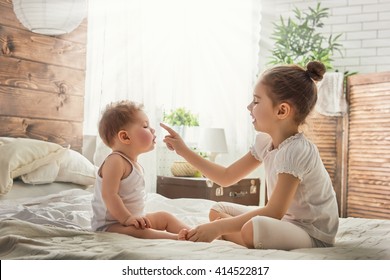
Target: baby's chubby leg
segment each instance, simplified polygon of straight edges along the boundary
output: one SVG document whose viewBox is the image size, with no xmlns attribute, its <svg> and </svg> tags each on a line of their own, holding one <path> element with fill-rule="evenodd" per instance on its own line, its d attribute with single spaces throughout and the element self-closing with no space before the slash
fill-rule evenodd
<svg viewBox="0 0 390 280">
<path fill-rule="evenodd" d="M 114 232 L 128 235 L 139 238 L 146 239 L 164 239 L 181 240 L 179 239 L 179 235 L 178 233 L 174 233 L 168 232 L 164 230 L 158 230 L 150 228 L 140 229 L 138 229 L 133 226 L 124 226 L 118 223 L 116 224 L 110 225 L 108 229 L 106 230 L 109 232 Z"/>
<path fill-rule="evenodd" d="M 179 233 L 184 229 L 189 230 L 189 227 L 174 216 L 168 212 L 160 211 L 159 212 L 155 212 L 146 214 L 146 217 L 148 217 L 151 223 L 153 229 L 160 230 L 164 230 L 168 232 L 175 233 Z"/>
<path fill-rule="evenodd" d="M 145 215 L 149 220 L 151 224 L 151 228 L 138 229 L 133 226 L 124 226 L 118 223 L 109 226 L 107 230 L 109 232 L 115 232 L 125 234 L 139 238 L 150 239 L 165 239 L 182 240 L 186 240 L 187 232 L 188 234 L 189 227 L 180 221 L 172 215 L 166 212 L 158 212 L 150 213 Z"/>
</svg>

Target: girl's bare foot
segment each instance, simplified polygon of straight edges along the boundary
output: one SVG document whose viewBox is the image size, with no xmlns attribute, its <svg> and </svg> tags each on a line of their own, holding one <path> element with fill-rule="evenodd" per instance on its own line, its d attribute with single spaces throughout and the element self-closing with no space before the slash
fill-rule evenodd
<svg viewBox="0 0 390 280">
<path fill-rule="evenodd" d="M 178 236 L 178 240 L 187 240 L 188 229 L 183 229 L 179 231 Z"/>
</svg>

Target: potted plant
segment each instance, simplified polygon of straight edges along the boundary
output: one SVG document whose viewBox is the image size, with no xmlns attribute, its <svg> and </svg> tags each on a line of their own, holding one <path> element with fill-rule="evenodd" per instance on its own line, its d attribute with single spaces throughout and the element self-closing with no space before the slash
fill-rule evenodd
<svg viewBox="0 0 390 280">
<path fill-rule="evenodd" d="M 192 112 L 188 110 L 183 107 L 178 108 L 170 111 L 168 113 L 164 112 L 163 117 L 163 121 L 173 127 L 173 129 L 177 131 L 186 141 L 190 146 L 194 146 L 196 143 L 196 137 L 199 133 L 199 120 L 198 115 L 193 114 Z"/>
<path fill-rule="evenodd" d="M 163 120 L 164 122 L 170 125 L 186 140 L 187 144 L 192 145 L 196 143 L 195 138 L 199 131 L 193 129 L 199 127 L 199 121 L 198 116 L 192 113 L 188 110 L 182 107 L 177 108 L 166 113 L 164 111 Z M 172 163 L 171 168 L 171 172 L 174 176 L 187 177 L 199 177 L 200 175 L 199 171 L 186 161 L 182 159 L 180 160 L 176 160 Z M 191 147 L 195 150 L 197 148 Z"/>
<path fill-rule="evenodd" d="M 182 107 L 181 107 L 166 113 L 164 111 L 163 121 L 173 126 L 199 126 L 199 123 L 198 116 L 194 114 Z"/>
<path fill-rule="evenodd" d="M 302 13 L 297 7 L 293 10 L 295 18 L 291 20 L 290 16 L 286 21 L 281 15 L 279 23 L 274 23 L 274 31 L 271 38 L 275 40 L 275 44 L 269 64 L 273 65 L 280 64 L 297 64 L 304 67 L 310 61 L 316 60 L 321 62 L 325 65 L 327 69 L 333 69 L 332 60 L 332 56 L 336 50 L 341 53 L 341 44 L 337 42 L 342 34 L 337 34 L 336 36 L 330 35 L 327 37 L 319 30 L 324 26 L 323 19 L 329 17 L 328 8 L 322 8 L 319 2 L 315 8 L 309 7 L 309 11 Z"/>
<path fill-rule="evenodd" d="M 294 19 L 289 17 L 286 21 L 281 15 L 279 23 L 274 23 L 274 31 L 271 38 L 276 41 L 268 65 L 289 64 L 297 64 L 303 67 L 310 61 L 316 60 L 322 62 L 325 66 L 327 70 L 333 70 L 333 61 L 332 56 L 337 51 L 342 55 L 341 50 L 343 46 L 338 41 L 342 34 L 325 36 L 321 30 L 324 25 L 323 20 L 329 17 L 329 8 L 322 8 L 320 1 L 315 8 L 308 7 L 308 12 L 301 12 L 298 8 L 294 7 Z M 347 79 L 347 77 L 356 74 L 357 72 L 344 71 L 344 92 Z M 339 72 L 336 68 L 333 72 Z"/>
</svg>

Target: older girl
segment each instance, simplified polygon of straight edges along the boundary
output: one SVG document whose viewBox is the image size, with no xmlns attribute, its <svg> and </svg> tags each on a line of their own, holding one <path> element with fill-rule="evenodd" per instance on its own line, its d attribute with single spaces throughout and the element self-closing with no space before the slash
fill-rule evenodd
<svg viewBox="0 0 390 280">
<path fill-rule="evenodd" d="M 223 167 L 204 159 L 191 151 L 176 132 L 162 124 L 169 133 L 164 140 L 168 147 L 176 152 L 201 171 L 206 177 L 223 186 L 228 186 L 240 180 L 264 162 L 265 167 L 267 191 L 269 197 L 267 205 L 254 210 L 244 206 L 223 202 L 217 203 L 210 211 L 210 223 L 199 225 L 188 232 L 187 239 L 193 241 L 211 241 L 218 238 L 232 241 L 250 248 L 263 249 L 281 249 L 288 250 L 300 248 L 328 247 L 333 245 L 338 227 L 338 212 L 336 199 L 330 178 L 323 164 L 317 148 L 299 129 L 315 105 L 317 98 L 316 81 L 321 80 L 326 70 L 322 63 L 313 61 L 308 64 L 306 69 L 293 65 L 275 67 L 263 73 L 255 87 L 252 101 L 247 107 L 252 117 L 255 130 L 259 132 L 253 145 L 248 153 L 228 167 Z"/>
</svg>

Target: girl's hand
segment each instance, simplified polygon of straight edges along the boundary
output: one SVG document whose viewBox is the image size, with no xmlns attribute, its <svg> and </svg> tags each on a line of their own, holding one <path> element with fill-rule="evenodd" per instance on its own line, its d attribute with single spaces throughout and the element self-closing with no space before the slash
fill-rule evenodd
<svg viewBox="0 0 390 280">
<path fill-rule="evenodd" d="M 125 221 L 124 226 L 133 226 L 138 229 L 142 229 L 151 228 L 151 224 L 150 220 L 146 217 L 139 217 L 131 216 Z"/>
<path fill-rule="evenodd" d="M 195 242 L 210 242 L 219 237 L 220 235 L 217 225 L 215 223 L 211 222 L 212 223 L 208 223 L 200 225 L 189 231 L 187 235 L 187 240 Z"/>
<path fill-rule="evenodd" d="M 162 123 L 160 123 L 160 126 L 166 130 L 169 134 L 170 135 L 166 135 L 163 141 L 167 146 L 169 150 L 176 151 L 177 154 L 180 154 L 182 150 L 186 149 L 186 145 L 183 140 L 178 133 L 171 128 L 166 125 Z"/>
</svg>

